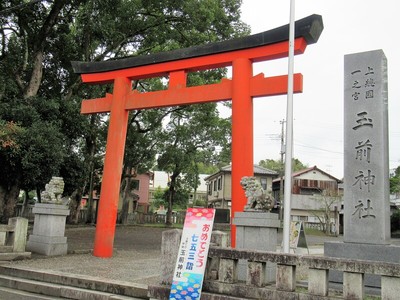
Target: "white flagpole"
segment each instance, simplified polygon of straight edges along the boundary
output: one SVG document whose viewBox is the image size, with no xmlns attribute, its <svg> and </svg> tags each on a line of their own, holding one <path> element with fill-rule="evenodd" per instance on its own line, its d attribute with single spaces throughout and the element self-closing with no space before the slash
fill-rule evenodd
<svg viewBox="0 0 400 300">
<path fill-rule="evenodd" d="M 292 168 L 293 146 L 293 82 L 294 60 L 294 15 L 295 9 L 294 0 L 290 0 L 290 12 L 289 35 L 289 45 L 288 68 L 288 84 L 287 105 L 286 128 L 286 140 L 285 163 L 284 199 L 283 241 L 283 253 L 290 253 L 290 246 L 289 242 L 290 234 L 290 226 L 291 204 L 292 182 Z"/>
</svg>

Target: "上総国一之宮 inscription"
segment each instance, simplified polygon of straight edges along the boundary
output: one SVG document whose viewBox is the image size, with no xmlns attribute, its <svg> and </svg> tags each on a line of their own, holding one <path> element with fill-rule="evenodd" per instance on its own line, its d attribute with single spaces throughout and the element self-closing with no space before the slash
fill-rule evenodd
<svg viewBox="0 0 400 300">
<path fill-rule="evenodd" d="M 344 206 L 345 210 L 344 237 L 344 242 L 376 244 L 389 244 L 390 230 L 389 213 L 388 146 L 388 116 L 387 105 L 388 101 L 387 88 L 387 63 L 386 58 L 382 50 L 346 55 L 344 69 L 344 142 Z"/>
</svg>

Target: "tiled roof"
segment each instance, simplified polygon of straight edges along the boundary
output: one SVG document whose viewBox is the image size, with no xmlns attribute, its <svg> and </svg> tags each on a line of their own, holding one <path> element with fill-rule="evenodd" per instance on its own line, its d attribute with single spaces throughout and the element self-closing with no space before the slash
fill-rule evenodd
<svg viewBox="0 0 400 300">
<path fill-rule="evenodd" d="M 338 182 L 342 182 L 340 180 L 329 174 L 323 171 L 316 166 L 314 166 L 292 173 L 292 178 L 296 177 L 314 170 L 316 170 Z M 273 182 L 278 182 L 282 179 L 280 177 L 275 179 L 274 178 Z M 283 181 L 285 178 L 285 176 L 283 176 Z"/>
<path fill-rule="evenodd" d="M 278 175 L 278 173 L 272 170 L 262 167 L 258 165 L 254 165 L 254 169 L 253 170 L 254 174 L 269 175 Z M 224 167 L 222 167 L 220 171 L 231 172 L 232 170 L 232 165 L 228 165 Z"/>
<path fill-rule="evenodd" d="M 272 170 L 262 167 L 258 165 L 254 165 L 254 167 L 253 171 L 255 175 L 266 175 L 277 176 L 278 174 L 278 173 Z M 232 170 L 232 165 L 228 165 L 223 167 L 219 170 L 219 171 L 213 174 L 204 179 L 206 180 L 220 173 L 226 172 L 230 173 Z"/>
</svg>

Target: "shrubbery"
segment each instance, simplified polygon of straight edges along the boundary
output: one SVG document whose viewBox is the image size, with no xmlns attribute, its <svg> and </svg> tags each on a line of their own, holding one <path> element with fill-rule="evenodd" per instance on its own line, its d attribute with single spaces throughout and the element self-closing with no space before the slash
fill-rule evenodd
<svg viewBox="0 0 400 300">
<path fill-rule="evenodd" d="M 391 216 L 390 220 L 391 224 L 391 232 L 399 231 L 400 229 L 400 210 L 396 210 Z"/>
</svg>

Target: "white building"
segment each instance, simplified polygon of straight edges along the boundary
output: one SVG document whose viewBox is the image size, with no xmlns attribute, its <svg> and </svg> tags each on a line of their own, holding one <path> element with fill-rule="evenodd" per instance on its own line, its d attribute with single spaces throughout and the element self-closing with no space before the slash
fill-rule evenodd
<svg viewBox="0 0 400 300">
<path fill-rule="evenodd" d="M 166 172 L 162 171 L 153 171 L 153 177 L 151 181 L 150 180 L 149 194 L 149 198 L 151 203 L 154 198 L 154 191 L 158 188 L 164 189 L 168 188 L 168 184 L 170 180 L 170 174 Z M 207 187 L 204 179 L 210 175 L 204 174 L 199 174 L 199 177 L 200 183 L 196 191 L 192 191 L 189 196 L 189 203 L 192 203 L 193 199 L 205 201 L 207 196 Z"/>
</svg>

